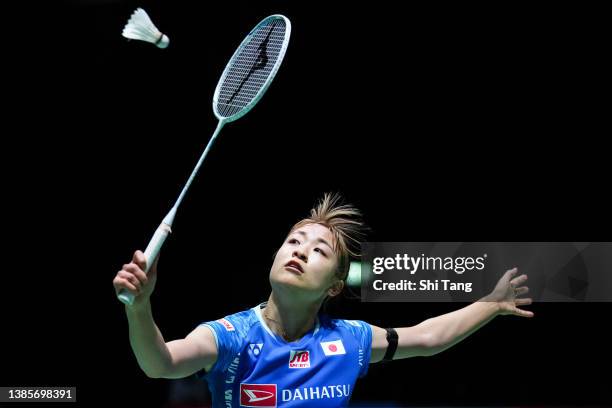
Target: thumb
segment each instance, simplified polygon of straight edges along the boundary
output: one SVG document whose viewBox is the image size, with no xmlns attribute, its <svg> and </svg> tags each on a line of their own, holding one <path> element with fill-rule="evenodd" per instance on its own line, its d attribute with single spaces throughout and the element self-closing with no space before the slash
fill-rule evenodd
<svg viewBox="0 0 612 408">
<path fill-rule="evenodd" d="M 515 307 L 513 311 L 514 314 L 521 317 L 525 317 L 530 318 L 534 317 L 534 313 L 533 312 L 521 309 Z"/>
</svg>

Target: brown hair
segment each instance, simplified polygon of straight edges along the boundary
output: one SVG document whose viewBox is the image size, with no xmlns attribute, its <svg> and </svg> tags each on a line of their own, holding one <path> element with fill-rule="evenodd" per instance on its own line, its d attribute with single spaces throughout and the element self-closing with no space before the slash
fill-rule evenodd
<svg viewBox="0 0 612 408">
<path fill-rule="evenodd" d="M 337 275 L 340 280 L 346 280 L 349 270 L 351 257 L 358 258 L 360 254 L 360 244 L 365 235 L 365 226 L 362 220 L 361 212 L 356 208 L 351 205 L 343 203 L 343 199 L 341 195 L 337 193 L 325 193 L 323 197 L 314 208 L 311 209 L 309 217 L 302 220 L 297 223 L 291 228 L 290 233 L 303 226 L 309 224 L 319 224 L 328 228 L 334 237 L 333 248 L 339 260 L 338 265 Z"/>
</svg>

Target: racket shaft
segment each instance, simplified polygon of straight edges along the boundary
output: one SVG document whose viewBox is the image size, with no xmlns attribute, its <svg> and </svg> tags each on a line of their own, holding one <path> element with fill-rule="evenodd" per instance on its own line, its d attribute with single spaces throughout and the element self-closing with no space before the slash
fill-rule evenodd
<svg viewBox="0 0 612 408">
<path fill-rule="evenodd" d="M 170 226 L 166 223 L 162 222 L 154 234 L 146 248 L 144 253 L 146 260 L 146 266 L 145 273 L 148 273 L 159 253 L 159 252 L 171 230 Z M 121 302 L 130 306 L 134 303 L 134 295 L 123 288 L 119 293 L 118 297 Z"/>
<path fill-rule="evenodd" d="M 198 161 L 173 207 L 162 222 L 151 239 L 144 253 L 146 260 L 146 268 L 145 273 L 147 273 L 157 257 L 162 246 L 168 235 L 171 231 L 171 227 L 177 210 L 190 187 L 193 180 L 197 174 L 207 154 L 224 125 L 224 120 L 220 120 L 210 140 Z M 123 288 L 118 295 L 119 300 L 125 304 L 131 306 L 134 300 L 134 295 Z"/>
<path fill-rule="evenodd" d="M 205 149 L 201 155 L 192 172 L 184 186 L 181 192 L 174 205 L 175 209 L 179 207 L 183 199 L 190 187 L 207 155 L 215 140 L 218 134 L 219 134 L 225 123 L 223 120 L 220 120 L 216 128 Z"/>
</svg>

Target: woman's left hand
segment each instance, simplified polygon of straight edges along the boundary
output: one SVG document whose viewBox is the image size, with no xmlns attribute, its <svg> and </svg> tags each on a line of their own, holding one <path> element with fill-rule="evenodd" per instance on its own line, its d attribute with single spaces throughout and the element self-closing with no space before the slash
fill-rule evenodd
<svg viewBox="0 0 612 408">
<path fill-rule="evenodd" d="M 530 288 L 523 285 L 529 278 L 525 274 L 515 277 L 519 270 L 516 267 L 507 271 L 498 282 L 495 288 L 487 298 L 488 301 L 492 301 L 497 303 L 499 307 L 499 314 L 506 315 L 510 314 L 525 317 L 533 317 L 534 313 L 526 310 L 520 309 L 519 306 L 524 306 L 532 304 L 532 298 L 520 298 L 520 296 L 527 294 Z"/>
</svg>

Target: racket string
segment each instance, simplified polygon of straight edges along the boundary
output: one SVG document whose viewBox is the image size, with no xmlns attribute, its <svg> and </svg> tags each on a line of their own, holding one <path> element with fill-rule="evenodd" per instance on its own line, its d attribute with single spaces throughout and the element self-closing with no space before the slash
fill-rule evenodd
<svg viewBox="0 0 612 408">
<path fill-rule="evenodd" d="M 249 41 L 239 52 L 230 65 L 222 84 L 220 85 L 216 107 L 218 113 L 224 117 L 230 117 L 249 105 L 266 83 L 281 53 L 285 38 L 286 25 L 283 19 L 276 19 L 256 29 Z"/>
</svg>

